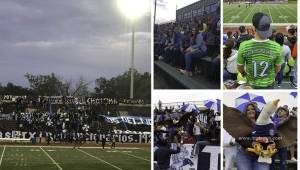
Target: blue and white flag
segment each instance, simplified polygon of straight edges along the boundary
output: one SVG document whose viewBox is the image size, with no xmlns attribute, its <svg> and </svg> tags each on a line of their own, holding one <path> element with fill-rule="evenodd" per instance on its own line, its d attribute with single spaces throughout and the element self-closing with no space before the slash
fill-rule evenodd
<svg viewBox="0 0 300 170">
<path fill-rule="evenodd" d="M 189 112 L 190 113 L 191 112 L 195 113 L 199 113 L 199 110 L 195 104 L 185 104 L 181 107 L 181 111 L 185 112 Z"/>
<path fill-rule="evenodd" d="M 204 102 L 204 106 L 210 110 L 214 110 L 215 112 L 219 112 L 220 114 L 221 110 L 221 100 L 217 99 L 212 99 L 208 100 L 205 100 Z"/>
</svg>

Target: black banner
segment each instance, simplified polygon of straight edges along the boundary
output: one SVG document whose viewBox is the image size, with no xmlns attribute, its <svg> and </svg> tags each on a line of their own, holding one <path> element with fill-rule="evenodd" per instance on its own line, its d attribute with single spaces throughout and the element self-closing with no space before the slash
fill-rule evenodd
<svg viewBox="0 0 300 170">
<path fill-rule="evenodd" d="M 112 137 L 112 135 L 115 137 L 116 142 L 123 143 L 150 143 L 151 141 L 151 136 L 150 134 L 102 134 L 86 133 L 83 138 L 87 141 L 96 141 L 98 138 L 100 142 L 104 137 L 108 143 Z M 49 135 L 54 141 L 59 140 L 63 140 L 67 139 L 69 134 L 63 133 L 57 134 L 53 134 L 49 132 L 42 133 L 32 132 L 10 131 L 12 132 L 0 132 L 0 139 L 3 138 L 12 138 L 31 139 L 37 137 L 45 137 Z M 72 137 L 76 137 L 84 135 L 81 133 L 71 133 Z"/>
<path fill-rule="evenodd" d="M 16 102 L 29 101 L 27 102 L 33 101 L 41 103 L 58 104 L 75 104 L 96 105 L 110 105 L 127 104 L 132 105 L 134 104 L 139 105 L 143 105 L 144 101 L 140 99 L 124 99 L 108 98 L 88 97 L 83 97 L 63 96 L 23 96 L 3 95 L 5 96 L 0 96 L 0 103 L 12 103 Z"/>
</svg>

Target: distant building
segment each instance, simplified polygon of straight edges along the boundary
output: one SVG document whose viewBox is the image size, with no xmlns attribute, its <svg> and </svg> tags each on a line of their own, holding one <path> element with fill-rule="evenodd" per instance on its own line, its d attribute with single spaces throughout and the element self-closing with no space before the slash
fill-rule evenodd
<svg viewBox="0 0 300 170">
<path fill-rule="evenodd" d="M 220 5 L 220 0 L 202 0 L 198 1 L 185 7 L 176 10 L 176 21 L 179 22 L 187 21 L 191 20 L 196 17 L 197 18 L 201 18 L 206 15 L 208 15 L 215 12 Z"/>
</svg>

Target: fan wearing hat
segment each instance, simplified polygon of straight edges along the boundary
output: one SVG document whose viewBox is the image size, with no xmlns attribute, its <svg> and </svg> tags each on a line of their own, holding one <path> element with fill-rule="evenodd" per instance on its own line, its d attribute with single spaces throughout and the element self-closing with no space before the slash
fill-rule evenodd
<svg viewBox="0 0 300 170">
<path fill-rule="evenodd" d="M 270 26 L 271 22 L 269 16 L 263 13 L 259 12 L 254 14 L 252 21 L 255 31 L 255 36 L 253 39 L 242 42 L 239 49 L 237 62 L 238 70 L 243 76 L 247 78 L 247 83 L 254 88 L 259 89 L 273 88 L 274 83 L 276 75 L 280 70 L 282 62 L 282 50 L 281 46 L 277 43 L 268 39 L 272 35 L 272 31 Z"/>
</svg>

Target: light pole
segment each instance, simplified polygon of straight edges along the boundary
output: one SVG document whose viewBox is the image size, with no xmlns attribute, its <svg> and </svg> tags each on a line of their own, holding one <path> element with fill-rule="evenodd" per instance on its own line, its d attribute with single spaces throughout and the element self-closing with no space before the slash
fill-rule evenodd
<svg viewBox="0 0 300 170">
<path fill-rule="evenodd" d="M 133 21 L 132 23 L 132 43 L 131 48 L 132 46 L 131 51 L 131 71 L 130 86 L 130 99 L 133 99 L 133 95 L 134 83 L 134 46 L 135 26 Z"/>
<path fill-rule="evenodd" d="M 121 12 L 130 20 L 132 28 L 132 34 L 131 57 L 131 61 L 130 70 L 131 74 L 130 83 L 130 99 L 133 99 L 134 83 L 134 49 L 135 29 L 135 21 L 142 16 L 147 12 L 148 12 L 150 5 L 150 0 L 118 0 L 118 6 Z"/>
</svg>

